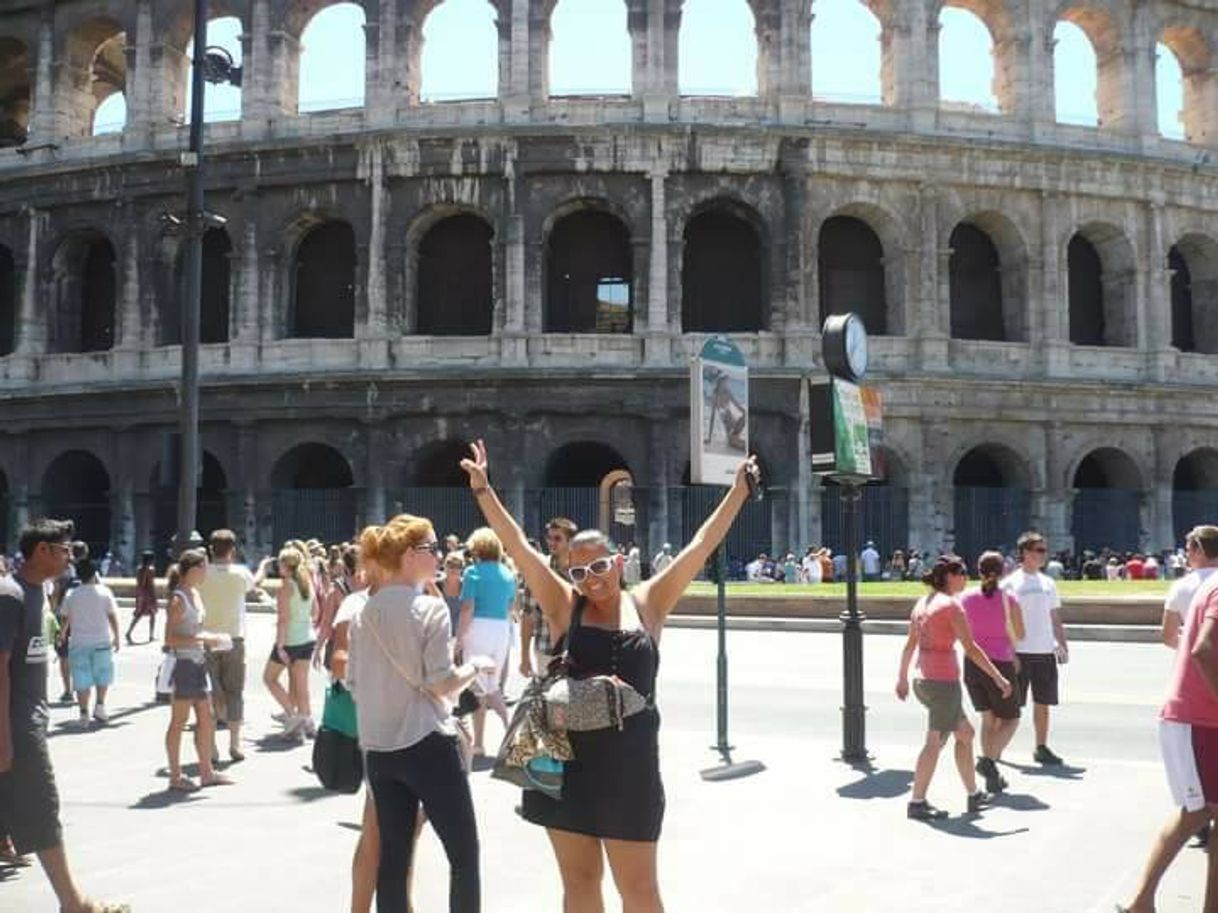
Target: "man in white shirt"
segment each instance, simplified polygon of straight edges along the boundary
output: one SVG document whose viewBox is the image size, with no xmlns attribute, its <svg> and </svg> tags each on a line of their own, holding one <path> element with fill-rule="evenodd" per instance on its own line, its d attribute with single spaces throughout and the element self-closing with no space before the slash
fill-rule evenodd
<svg viewBox="0 0 1218 913">
<path fill-rule="evenodd" d="M 746 565 L 746 580 L 749 582 L 759 583 L 764 582 L 773 582 L 764 573 L 767 560 L 767 555 L 762 553 L 759 557 Z"/>
<path fill-rule="evenodd" d="M 1029 688 L 1032 693 L 1036 742 L 1034 760 L 1043 765 L 1062 765 L 1062 759 L 1049 749 L 1047 743 L 1049 727 L 1050 707 L 1058 704 L 1058 665 L 1069 661 L 1068 646 L 1060 612 L 1061 602 L 1054 580 L 1042 571 L 1047 559 L 1047 542 L 1041 534 L 1031 531 L 1021 535 L 1017 543 L 1019 566 L 1001 582 L 1001 587 L 1019 603 L 1024 620 L 1025 636 L 1014 644 L 1019 664 L 1019 685 L 1021 706 L 1026 706 Z"/>
<path fill-rule="evenodd" d="M 233 642 L 230 650 L 209 650 L 206 655 L 206 663 L 212 686 L 213 709 L 217 720 L 225 723 L 229 733 L 229 757 L 234 763 L 245 759 L 240 744 L 240 733 L 244 715 L 245 659 L 246 595 L 257 589 L 265 575 L 269 559 L 263 562 L 256 577 L 245 565 L 236 562 L 236 536 L 230 529 L 214 530 L 209 539 L 211 563 L 199 590 L 206 615 L 206 624 L 209 631 L 228 634 Z"/>
<path fill-rule="evenodd" d="M 822 569 L 818 551 L 814 549 L 809 549 L 802 562 L 803 581 L 806 583 L 815 584 L 821 583 L 823 579 Z"/>
<path fill-rule="evenodd" d="M 881 580 L 881 562 L 879 553 L 872 541 L 867 541 L 859 557 L 863 582 L 874 582 Z"/>
<path fill-rule="evenodd" d="M 659 553 L 657 553 L 652 562 L 652 576 L 656 575 L 669 566 L 674 559 L 672 552 L 672 545 L 669 543 L 664 543 Z"/>
</svg>

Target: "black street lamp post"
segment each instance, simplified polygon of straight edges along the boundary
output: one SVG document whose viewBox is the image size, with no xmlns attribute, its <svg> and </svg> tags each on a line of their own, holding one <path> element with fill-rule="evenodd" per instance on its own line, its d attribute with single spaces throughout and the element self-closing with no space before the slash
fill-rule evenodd
<svg viewBox="0 0 1218 913">
<path fill-rule="evenodd" d="M 840 484 L 847 556 L 846 609 L 841 615 L 843 642 L 843 736 L 842 761 L 853 764 L 865 764 L 869 759 L 866 744 L 866 738 L 863 672 L 863 634 L 862 623 L 866 617 L 858 610 L 858 570 L 859 508 L 862 493 L 860 485 L 852 481 L 844 481 Z"/>
</svg>

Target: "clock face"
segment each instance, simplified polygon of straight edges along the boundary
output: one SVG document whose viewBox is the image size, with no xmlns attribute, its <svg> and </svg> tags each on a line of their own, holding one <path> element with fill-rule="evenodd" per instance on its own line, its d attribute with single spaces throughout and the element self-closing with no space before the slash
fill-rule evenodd
<svg viewBox="0 0 1218 913">
<path fill-rule="evenodd" d="M 845 345 L 845 353 L 847 362 L 851 371 L 857 380 L 865 374 L 868 364 L 868 338 L 862 321 L 855 317 L 846 322 Z"/>
</svg>

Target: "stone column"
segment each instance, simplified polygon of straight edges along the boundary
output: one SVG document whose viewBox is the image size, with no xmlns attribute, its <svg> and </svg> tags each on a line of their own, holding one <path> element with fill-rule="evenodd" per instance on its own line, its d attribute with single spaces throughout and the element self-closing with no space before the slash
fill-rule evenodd
<svg viewBox="0 0 1218 913">
<path fill-rule="evenodd" d="M 672 460 L 671 419 L 663 414 L 656 414 L 648 417 L 648 442 L 647 513 L 648 521 L 647 538 L 648 560 L 658 552 L 662 544 L 669 541 L 669 507 L 668 486 L 672 471 Z"/>
<path fill-rule="evenodd" d="M 1159 144 L 1158 116 L 1155 71 L 1156 44 L 1158 39 L 1159 19 L 1157 11 L 1139 4 L 1132 11 L 1132 31 L 1127 32 L 1129 45 L 1116 52 L 1125 55 L 1124 65 L 1131 82 L 1127 91 L 1124 123 L 1117 126 L 1122 132 L 1139 135 L 1143 149 L 1154 150 Z"/>
<path fill-rule="evenodd" d="M 547 103 L 549 94 L 549 53 L 552 34 L 548 15 L 542 5 L 528 9 L 528 51 L 527 56 L 529 97 L 531 106 L 543 106 Z"/>
<path fill-rule="evenodd" d="M 643 47 L 644 58 L 640 66 L 637 44 L 635 62 L 636 97 L 639 89 L 639 80 L 643 78 L 642 97 L 645 121 L 658 123 L 667 122 L 674 94 L 670 89 L 667 70 L 666 0 L 645 0 Z"/>
<path fill-rule="evenodd" d="M 114 348 L 140 349 L 154 342 L 144 338 L 144 327 L 140 312 L 140 241 L 137 218 L 128 208 L 125 220 L 127 224 L 128 235 L 126 243 L 121 249 L 123 254 L 121 264 L 116 264 L 119 281 L 116 297 L 116 316 L 118 324 L 115 335 Z"/>
<path fill-rule="evenodd" d="M 1067 266 L 1064 246 L 1059 242 L 1060 226 L 1062 218 L 1062 200 L 1058 195 L 1042 191 L 1040 220 L 1041 234 L 1041 257 L 1043 265 L 1043 292 L 1039 307 L 1034 306 L 1030 315 L 1029 339 L 1043 360 L 1043 368 L 1047 376 L 1067 376 L 1070 371 L 1068 284 Z M 1043 346 L 1035 345 L 1043 340 Z"/>
<path fill-rule="evenodd" d="M 1055 79 L 1054 70 L 1054 50 L 1056 42 L 1053 36 L 1053 28 L 1039 35 L 1034 32 L 1028 42 L 1028 64 L 1030 83 L 1027 113 L 1030 137 L 1033 141 L 1051 138 L 1056 130 Z"/>
<path fill-rule="evenodd" d="M 757 96 L 775 107 L 781 93 L 782 83 L 782 61 L 781 38 L 782 26 L 781 13 L 770 4 L 766 4 L 759 9 L 755 8 L 755 31 L 757 43 Z"/>
<path fill-rule="evenodd" d="M 940 277 L 945 272 L 950 251 L 940 250 L 939 189 L 931 185 L 923 185 L 919 191 L 919 247 L 910 247 L 906 252 L 907 298 L 906 307 L 911 319 L 905 331 L 917 340 L 920 364 L 923 370 L 940 373 L 948 363 L 948 343 L 950 315 L 945 312 Z"/>
<path fill-rule="evenodd" d="M 1145 222 L 1144 265 L 1141 271 L 1145 279 L 1144 300 L 1144 328 L 1139 340 L 1147 353 L 1147 378 L 1154 382 L 1164 382 L 1175 367 L 1176 357 L 1171 347 L 1172 331 L 1171 298 L 1170 294 L 1171 272 L 1168 268 L 1167 254 L 1169 246 L 1164 229 L 1164 214 L 1161 196 L 1156 193 L 1154 199 L 1145 206 Z"/>
<path fill-rule="evenodd" d="M 16 352 L 23 355 L 39 354 L 47 350 L 48 326 L 51 316 L 47 307 L 40 306 L 39 289 L 39 280 L 44 271 L 41 266 L 39 236 L 44 218 L 37 209 L 30 207 L 26 212 L 28 224 L 24 274 L 20 292 L 19 315 L 15 345 Z"/>
<path fill-rule="evenodd" d="M 362 151 L 358 175 L 368 184 L 370 199 L 370 226 L 367 256 L 367 311 L 364 322 L 356 327 L 356 337 L 363 339 L 384 338 L 387 334 L 389 325 L 385 254 L 389 198 L 384 167 L 384 147 L 379 141 L 374 140 Z"/>
<path fill-rule="evenodd" d="M 1044 425 L 1045 481 L 1042 502 L 1035 518 L 1042 526 L 1042 531 L 1049 541 L 1051 551 L 1067 550 L 1074 552 L 1074 543 L 1071 527 L 1075 491 L 1072 487 L 1072 480 L 1067 478 L 1069 457 L 1062 444 L 1062 426 L 1055 421 Z"/>
<path fill-rule="evenodd" d="M 779 116 L 785 122 L 803 123 L 812 94 L 811 26 L 814 15 L 806 3 L 783 3 L 781 9 L 781 74 L 779 84 Z"/>
<path fill-rule="evenodd" d="M 364 431 L 366 454 L 366 468 L 365 523 L 382 523 L 387 518 L 386 505 L 387 501 L 384 471 L 389 450 L 389 438 L 378 419 L 376 424 L 370 423 L 366 425 Z"/>
<path fill-rule="evenodd" d="M 510 0 L 509 15 L 499 17 L 499 95 L 504 111 L 505 120 L 510 123 L 526 122 L 529 118 L 531 102 L 529 57 L 530 37 L 529 0 Z"/>
<path fill-rule="evenodd" d="M 885 47 L 885 91 L 892 93 L 892 103 L 908 112 L 910 126 L 914 131 L 925 132 L 932 130 L 937 122 L 939 105 L 938 42 L 940 27 L 937 17 L 931 21 L 927 7 L 922 4 L 899 5 L 882 39 Z"/>
<path fill-rule="evenodd" d="M 910 471 L 911 490 L 910 494 L 911 538 L 921 550 L 936 550 L 954 546 L 955 513 L 954 508 L 954 489 L 951 478 L 945 475 L 943 468 L 947 466 L 953 439 L 951 423 L 942 419 L 922 422 L 922 459 L 917 471 Z M 917 517 L 922 517 L 922 523 L 915 537 L 914 526 Z"/>
<path fill-rule="evenodd" d="M 410 64 L 397 51 L 394 42 L 400 11 L 395 0 L 382 0 L 377 9 L 379 16 L 377 20 L 366 20 L 363 27 L 365 36 L 365 121 L 369 126 L 386 127 L 394 123 L 398 106 L 406 101 L 405 93 L 398 90 L 402 87 L 401 66 Z"/>
<path fill-rule="evenodd" d="M 654 167 L 649 176 L 651 187 L 651 219 L 649 281 L 649 293 L 646 316 L 644 349 L 646 365 L 666 365 L 671 357 L 668 334 L 668 299 L 669 295 L 668 270 L 668 227 L 666 193 L 667 169 L 663 167 Z"/>
<path fill-rule="evenodd" d="M 663 18 L 663 44 L 662 83 L 666 94 L 671 101 L 679 98 L 679 34 L 682 15 L 681 8 L 682 0 L 662 0 L 664 9 Z"/>
<path fill-rule="evenodd" d="M 283 80 L 295 72 L 278 59 L 284 52 L 298 51 L 298 44 L 272 22 L 271 0 L 252 0 L 250 16 L 250 34 L 242 37 L 243 49 L 242 132 L 247 138 L 260 138 L 271 134 L 274 120 L 297 113 L 297 85 L 294 77 L 290 85 Z"/>
<path fill-rule="evenodd" d="M 260 299 L 260 270 L 262 263 L 259 254 L 259 246 L 256 198 L 246 197 L 247 209 L 243 223 L 239 251 L 238 279 L 232 317 L 233 341 L 237 343 L 256 343 L 258 338 Z"/>
<path fill-rule="evenodd" d="M 110 550 L 121 559 L 128 568 L 135 565 L 136 530 L 135 497 L 135 484 L 129 468 L 132 464 L 129 458 L 133 456 L 127 443 L 129 436 L 118 440 L 118 451 L 125 456 L 115 489 L 111 496 L 111 508 L 112 516 Z"/>
<path fill-rule="evenodd" d="M 52 4 L 44 4 L 40 15 L 35 65 L 32 83 L 33 89 L 29 119 L 28 144 L 35 145 L 56 140 L 56 106 L 54 94 L 53 66 L 54 48 L 53 9 Z"/>
</svg>

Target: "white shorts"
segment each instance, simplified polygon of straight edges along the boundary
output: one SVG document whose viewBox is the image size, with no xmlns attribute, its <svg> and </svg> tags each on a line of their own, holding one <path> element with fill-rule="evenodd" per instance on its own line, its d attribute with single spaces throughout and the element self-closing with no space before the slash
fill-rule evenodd
<svg viewBox="0 0 1218 913">
<path fill-rule="evenodd" d="M 1218 804 L 1218 730 L 1205 728 L 1170 720 L 1160 720 L 1160 745 L 1170 791 L 1175 805 L 1191 812 L 1201 811 L 1208 805 Z"/>
<path fill-rule="evenodd" d="M 500 672 L 506 663 L 510 644 L 511 626 L 509 620 L 474 618 L 466 635 L 464 643 L 464 657 L 467 662 L 474 656 L 488 656 L 496 663 L 496 670 L 492 673 L 480 673 L 477 680 L 486 695 L 499 693 Z"/>
</svg>

